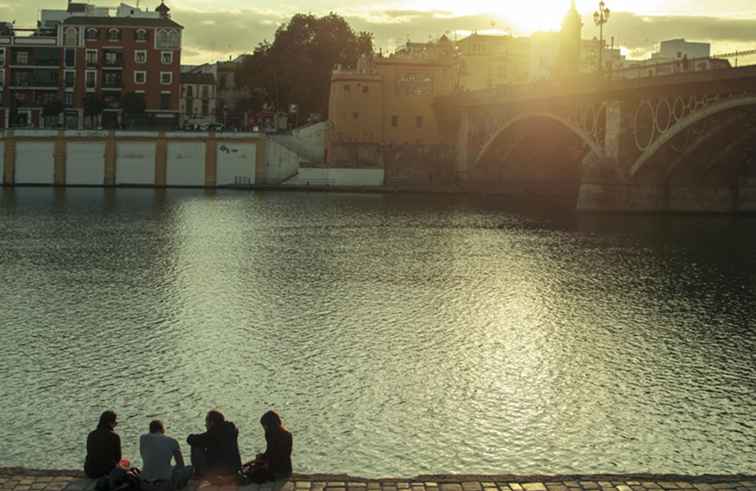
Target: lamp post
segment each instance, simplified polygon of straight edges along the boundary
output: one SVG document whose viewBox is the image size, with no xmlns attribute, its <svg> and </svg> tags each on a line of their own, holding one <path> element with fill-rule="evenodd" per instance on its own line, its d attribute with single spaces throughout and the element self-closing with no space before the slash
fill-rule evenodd
<svg viewBox="0 0 756 491">
<path fill-rule="evenodd" d="M 593 16 L 594 22 L 600 29 L 600 33 L 599 60 L 599 72 L 603 71 L 603 49 L 604 45 L 603 26 L 608 22 L 610 15 L 610 9 L 608 8 L 603 0 L 599 2 L 598 10 L 594 12 Z"/>
</svg>

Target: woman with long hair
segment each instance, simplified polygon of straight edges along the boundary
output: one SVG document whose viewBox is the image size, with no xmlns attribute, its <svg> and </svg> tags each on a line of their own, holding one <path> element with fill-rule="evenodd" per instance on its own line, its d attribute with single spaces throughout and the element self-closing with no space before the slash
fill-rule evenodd
<svg viewBox="0 0 756 491">
<path fill-rule="evenodd" d="M 262 415 L 260 422 L 265 432 L 266 446 L 266 452 L 257 455 L 255 461 L 245 465 L 242 474 L 245 481 L 260 483 L 290 477 L 292 473 L 291 455 L 293 443 L 292 435 L 283 425 L 280 417 L 276 412 L 271 410 Z"/>
</svg>

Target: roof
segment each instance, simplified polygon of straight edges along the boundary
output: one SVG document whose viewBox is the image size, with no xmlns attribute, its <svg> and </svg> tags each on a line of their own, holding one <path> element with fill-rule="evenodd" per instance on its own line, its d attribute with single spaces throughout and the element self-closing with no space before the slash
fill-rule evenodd
<svg viewBox="0 0 756 491">
<path fill-rule="evenodd" d="M 184 27 L 168 18 L 154 18 L 132 17 L 106 17 L 84 16 L 73 16 L 65 20 L 63 24 L 70 25 L 88 25 L 138 27 L 171 27 L 182 28 Z"/>
<path fill-rule="evenodd" d="M 188 84 L 215 84 L 215 78 L 212 74 L 204 73 L 185 72 L 181 74 L 181 83 Z"/>
</svg>

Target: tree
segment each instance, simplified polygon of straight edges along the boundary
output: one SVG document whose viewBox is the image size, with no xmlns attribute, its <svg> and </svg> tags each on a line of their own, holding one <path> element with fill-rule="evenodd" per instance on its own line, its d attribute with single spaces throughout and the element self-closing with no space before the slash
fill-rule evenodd
<svg viewBox="0 0 756 491">
<path fill-rule="evenodd" d="M 43 106 L 42 115 L 45 122 L 45 126 L 55 126 L 60 115 L 64 109 L 63 103 L 58 99 L 51 99 Z"/>
<path fill-rule="evenodd" d="M 296 14 L 288 22 L 277 29 L 273 43 L 265 42 L 258 45 L 253 54 L 242 63 L 237 76 L 241 84 L 252 90 L 259 89 L 276 109 L 283 110 L 291 104 L 298 104 L 303 114 L 314 113 L 327 114 L 330 89 L 331 73 L 335 65 L 354 66 L 361 55 L 373 55 L 372 34 L 367 32 L 355 33 L 345 19 L 334 13 L 319 18 L 310 14 Z"/>
<path fill-rule="evenodd" d="M 90 93 L 85 96 L 83 103 L 84 116 L 89 118 L 91 128 L 92 127 L 96 126 L 93 121 L 102 114 L 105 108 L 105 104 L 102 98 L 92 93 Z"/>
<path fill-rule="evenodd" d="M 139 122 L 144 122 L 144 117 L 146 113 L 146 104 L 144 94 L 138 94 L 134 92 L 128 92 L 121 97 L 121 106 L 124 118 L 124 122 L 128 128 Z"/>
</svg>

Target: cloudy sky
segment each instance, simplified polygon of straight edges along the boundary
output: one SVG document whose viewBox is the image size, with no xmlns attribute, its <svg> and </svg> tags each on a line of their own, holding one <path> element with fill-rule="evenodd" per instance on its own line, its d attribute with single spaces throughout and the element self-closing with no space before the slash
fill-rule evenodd
<svg viewBox="0 0 756 491">
<path fill-rule="evenodd" d="M 196 63 L 225 58 L 249 51 L 260 41 L 272 38 L 276 27 L 294 13 L 307 12 L 320 15 L 333 11 L 346 17 L 355 29 L 371 31 L 375 34 L 376 46 L 388 51 L 409 39 L 420 41 L 446 33 L 460 37 L 470 32 L 504 32 L 527 36 L 534 31 L 557 30 L 561 19 L 569 6 L 569 0 L 309 0 L 165 0 L 173 11 L 173 18 L 185 27 L 183 62 Z M 683 36 L 690 40 L 711 42 L 715 53 L 756 48 L 756 0 L 607 0 L 614 13 L 605 30 L 633 58 L 646 58 L 660 40 Z M 0 19 L 16 20 L 18 24 L 34 25 L 41 8 L 64 8 L 67 0 L 0 0 Z M 598 35 L 590 17 L 596 3 L 592 0 L 577 0 L 577 7 L 585 17 L 584 38 Z M 142 7 L 155 7 L 160 0 L 140 0 Z M 100 5 L 117 6 L 118 0 L 91 1 Z M 756 63 L 756 56 L 740 60 L 749 63 Z"/>
</svg>

